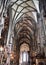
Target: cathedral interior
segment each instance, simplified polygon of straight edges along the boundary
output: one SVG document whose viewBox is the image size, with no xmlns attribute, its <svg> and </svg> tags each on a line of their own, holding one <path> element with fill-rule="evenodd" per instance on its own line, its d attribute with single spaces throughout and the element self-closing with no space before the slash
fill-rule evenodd
<svg viewBox="0 0 46 65">
<path fill-rule="evenodd" d="M 46 0 L 0 0 L 0 65 L 46 65 Z"/>
</svg>

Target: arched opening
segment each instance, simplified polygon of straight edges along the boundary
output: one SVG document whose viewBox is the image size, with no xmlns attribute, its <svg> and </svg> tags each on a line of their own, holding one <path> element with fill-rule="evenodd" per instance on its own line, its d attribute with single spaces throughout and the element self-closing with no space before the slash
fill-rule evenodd
<svg viewBox="0 0 46 65">
<path fill-rule="evenodd" d="M 29 61 L 30 61 L 29 56 L 30 56 L 30 52 L 29 45 L 25 43 L 21 44 L 20 48 L 20 52 L 19 63 L 21 65 L 28 65 Z"/>
</svg>

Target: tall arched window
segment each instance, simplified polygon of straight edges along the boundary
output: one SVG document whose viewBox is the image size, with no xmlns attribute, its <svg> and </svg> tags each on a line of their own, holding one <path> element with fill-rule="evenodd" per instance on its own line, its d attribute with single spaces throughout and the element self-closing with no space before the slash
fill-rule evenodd
<svg viewBox="0 0 46 65">
<path fill-rule="evenodd" d="M 23 43 L 20 47 L 20 56 L 19 63 L 22 64 L 24 62 L 28 62 L 29 58 L 29 52 L 28 54 L 29 49 L 29 45 L 24 43 L 24 45 Z"/>
<path fill-rule="evenodd" d="M 23 54 L 23 62 L 28 62 L 28 52 L 24 51 Z"/>
</svg>

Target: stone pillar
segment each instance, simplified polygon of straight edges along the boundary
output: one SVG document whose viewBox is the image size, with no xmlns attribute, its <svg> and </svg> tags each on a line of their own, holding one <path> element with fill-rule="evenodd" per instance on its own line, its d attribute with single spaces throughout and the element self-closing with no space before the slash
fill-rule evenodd
<svg viewBox="0 0 46 65">
<path fill-rule="evenodd" d="M 9 65 L 10 65 L 10 51 L 11 53 L 10 48 L 10 42 L 12 29 L 12 11 L 10 7 L 9 12 L 10 13 L 9 16 L 10 20 L 9 24 L 9 28 L 8 33 L 6 46 L 10 49 L 7 50 L 9 50 L 8 52 L 7 61 L 9 58 Z"/>
<path fill-rule="evenodd" d="M 43 21 L 44 23 L 43 13 L 43 9 L 39 15 L 38 13 L 38 21 L 37 25 L 38 31 L 38 41 L 36 42 L 40 43 L 41 48 L 41 52 L 43 47 L 44 49 L 44 42 L 45 44 L 44 35 L 44 28 Z"/>
</svg>

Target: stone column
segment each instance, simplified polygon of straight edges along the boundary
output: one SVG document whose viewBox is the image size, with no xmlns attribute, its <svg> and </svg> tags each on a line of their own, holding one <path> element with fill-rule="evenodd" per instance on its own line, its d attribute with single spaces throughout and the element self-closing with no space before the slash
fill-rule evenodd
<svg viewBox="0 0 46 65">
<path fill-rule="evenodd" d="M 44 46 L 45 41 L 44 38 L 44 28 L 43 21 L 44 23 L 43 13 L 43 9 L 39 15 L 38 13 L 38 21 L 37 25 L 38 31 L 38 43 L 40 43 L 41 49 L 41 51 Z"/>
</svg>

